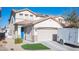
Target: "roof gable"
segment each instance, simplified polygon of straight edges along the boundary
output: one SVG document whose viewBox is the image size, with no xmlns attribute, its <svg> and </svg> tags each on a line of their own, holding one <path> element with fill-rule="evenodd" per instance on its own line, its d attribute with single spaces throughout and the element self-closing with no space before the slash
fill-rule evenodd
<svg viewBox="0 0 79 59">
<path fill-rule="evenodd" d="M 39 23 L 43 23 L 46 22 L 48 24 L 52 24 L 53 26 L 53 23 L 58 24 L 58 25 L 63 27 L 64 25 L 61 23 L 55 20 L 56 19 L 51 17 L 47 17 L 42 19 L 31 21 L 27 20 L 21 21 L 15 24 L 18 24 L 19 26 L 19 24 L 27 26 L 29 24 L 30 25 L 35 25 L 39 24 L 42 25 Z M 28 23 L 28 22 L 29 22 L 30 23 Z M 44 25 L 45 25 L 45 24 L 44 23 Z"/>
<path fill-rule="evenodd" d="M 62 23 L 57 22 L 54 18 L 48 17 L 50 18 L 47 18 L 35 23 L 35 27 L 52 27 L 57 28 L 61 28 L 64 27 L 60 24 Z"/>
<path fill-rule="evenodd" d="M 33 14 L 38 17 L 48 17 L 48 15 L 47 15 L 36 13 L 26 8 L 25 9 L 17 10 L 13 9 L 12 11 L 13 13 L 17 13 L 25 11 L 27 11 Z"/>
<path fill-rule="evenodd" d="M 22 11 L 27 11 L 37 16 L 38 15 L 34 12 L 26 8 L 27 9 L 15 10 L 13 9 L 12 11 L 15 13 L 24 12 Z"/>
<path fill-rule="evenodd" d="M 64 25 L 55 19 L 57 17 L 45 17 L 47 18 L 37 20 L 32 22 L 34 23 L 32 24 L 37 24 L 47 20 L 51 19 L 56 22 L 63 26 Z"/>
</svg>

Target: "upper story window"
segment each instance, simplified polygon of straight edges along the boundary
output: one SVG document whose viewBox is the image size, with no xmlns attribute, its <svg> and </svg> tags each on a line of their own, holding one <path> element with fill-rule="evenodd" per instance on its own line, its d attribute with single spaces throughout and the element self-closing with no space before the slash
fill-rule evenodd
<svg viewBox="0 0 79 59">
<path fill-rule="evenodd" d="M 18 15 L 23 16 L 23 14 L 21 13 Z"/>
<path fill-rule="evenodd" d="M 30 17 L 33 17 L 33 15 L 30 15 Z"/>
<path fill-rule="evenodd" d="M 28 14 L 25 14 L 25 16 L 28 16 Z"/>
</svg>

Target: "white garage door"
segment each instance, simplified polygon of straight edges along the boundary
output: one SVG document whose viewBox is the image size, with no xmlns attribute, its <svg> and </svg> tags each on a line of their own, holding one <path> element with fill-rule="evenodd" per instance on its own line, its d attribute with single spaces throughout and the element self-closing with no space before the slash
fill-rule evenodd
<svg viewBox="0 0 79 59">
<path fill-rule="evenodd" d="M 37 37 L 37 41 L 52 41 L 53 39 L 53 34 L 57 34 L 57 30 L 55 29 L 38 29 L 37 32 L 38 36 Z"/>
</svg>

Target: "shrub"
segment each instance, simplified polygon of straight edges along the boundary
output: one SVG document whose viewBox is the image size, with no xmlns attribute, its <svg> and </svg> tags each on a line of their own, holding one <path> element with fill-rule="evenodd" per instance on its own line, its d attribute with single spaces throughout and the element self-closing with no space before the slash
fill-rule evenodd
<svg viewBox="0 0 79 59">
<path fill-rule="evenodd" d="M 19 44 L 23 42 L 21 38 L 16 38 L 15 40 L 15 44 Z"/>
</svg>

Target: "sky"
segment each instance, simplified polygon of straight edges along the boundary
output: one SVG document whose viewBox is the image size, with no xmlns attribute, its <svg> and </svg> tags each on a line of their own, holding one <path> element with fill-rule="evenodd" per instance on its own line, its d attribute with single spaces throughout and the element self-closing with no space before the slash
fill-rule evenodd
<svg viewBox="0 0 79 59">
<path fill-rule="evenodd" d="M 11 11 L 12 9 L 19 10 L 27 8 L 36 13 L 44 14 L 49 15 L 53 15 L 60 16 L 64 15 L 65 12 L 70 13 L 72 10 L 72 8 L 77 10 L 78 16 L 79 14 L 79 7 L 2 7 L 2 17 L 0 19 L 0 27 L 2 27 L 2 28 L 6 26 L 8 23 L 8 21 L 10 17 Z"/>
</svg>

